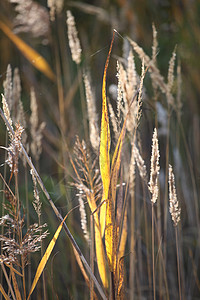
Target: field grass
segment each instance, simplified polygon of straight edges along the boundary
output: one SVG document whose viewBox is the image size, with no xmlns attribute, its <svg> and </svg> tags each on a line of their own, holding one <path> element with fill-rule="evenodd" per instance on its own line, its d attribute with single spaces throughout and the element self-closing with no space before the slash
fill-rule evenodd
<svg viewBox="0 0 200 300">
<path fill-rule="evenodd" d="M 200 299 L 200 267 L 199 172 L 200 159 L 199 152 L 199 62 L 195 53 L 199 46 L 198 2 L 176 4 L 159 1 L 150 7 L 147 1 L 141 1 L 140 7 L 134 3 L 118 1 L 88 4 L 83 2 L 73 1 L 44 2 L 3 0 L 0 5 L 0 33 L 1 57 L 0 64 L 1 86 L 0 155 L 1 209 L 0 228 L 1 254 L 0 289 L 1 299 L 184 299 Z"/>
</svg>

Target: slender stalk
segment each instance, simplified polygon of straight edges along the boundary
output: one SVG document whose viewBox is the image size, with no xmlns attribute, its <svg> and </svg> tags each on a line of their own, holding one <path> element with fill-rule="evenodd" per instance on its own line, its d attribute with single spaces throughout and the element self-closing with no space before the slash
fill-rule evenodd
<svg viewBox="0 0 200 300">
<path fill-rule="evenodd" d="M 135 256 L 134 252 L 135 246 L 135 197 L 134 186 L 131 192 L 131 234 L 130 249 L 131 253 L 130 258 L 130 280 L 129 284 L 130 288 L 130 300 L 133 300 L 134 298 L 134 292 L 135 282 L 134 278 L 135 272 Z"/>
<path fill-rule="evenodd" d="M 15 196 L 17 200 L 16 215 L 17 220 L 18 218 L 18 224 L 21 224 L 21 217 L 20 207 L 19 196 L 18 179 L 18 173 L 16 172 L 14 173 L 15 177 Z M 24 299 L 26 300 L 26 291 L 25 274 L 25 267 L 23 254 L 22 253 L 21 258 L 22 275 L 23 289 Z M 21 225 L 18 228 L 18 232 L 19 244 L 22 245 L 22 238 L 23 240 L 22 233 L 22 229 Z M 18 170 L 18 167 L 17 168 Z"/>
<path fill-rule="evenodd" d="M 148 280 L 149 290 L 149 299 L 152 299 L 151 289 L 152 285 L 151 271 L 150 262 L 150 254 L 149 256 L 150 250 L 150 246 L 148 240 L 148 230 L 147 213 L 146 196 L 145 185 L 143 180 L 142 182 L 143 196 L 144 214 L 144 221 L 145 235 L 145 239 L 147 250 L 147 257 L 146 255 L 147 263 Z"/>
<path fill-rule="evenodd" d="M 91 234 L 90 249 L 90 266 L 93 273 L 94 273 L 94 228 L 93 215 L 91 215 L 90 220 L 90 230 Z M 90 281 L 90 300 L 93 300 L 94 298 L 94 283 L 91 279 Z"/>
<path fill-rule="evenodd" d="M 64 221 L 63 226 L 63 227 L 73 246 L 76 250 L 86 269 L 94 283 L 102 298 L 103 299 L 107 300 L 107 298 L 104 293 L 100 285 L 97 280 L 92 271 L 75 240 L 68 228 L 68 227 Z M 34 173 L 41 188 L 46 197 L 50 204 L 55 214 L 61 223 L 63 221 L 63 217 L 62 216 L 53 202 L 40 177 L 26 151 L 22 144 L 23 143 L 20 143 L 21 149 L 22 152 L 25 157 L 25 158 L 31 169 L 33 169 Z M 14 132 L 3 112 L 1 108 L 0 109 L 0 114 L 6 125 L 9 129 L 9 130 L 14 136 Z"/>
<path fill-rule="evenodd" d="M 29 206 L 28 199 L 28 176 L 27 172 L 28 172 L 26 161 L 25 163 L 25 167 L 24 165 L 25 171 L 25 192 L 26 206 L 27 224 L 27 228 L 29 228 L 30 224 Z M 28 290 L 30 290 L 31 284 L 31 265 L 29 262 L 28 267 Z M 28 260 L 30 263 L 30 252 L 28 255 Z"/>
<path fill-rule="evenodd" d="M 178 276 L 179 293 L 179 298 L 180 300 L 182 299 L 181 290 L 181 286 L 180 271 L 179 257 L 179 253 L 178 238 L 178 229 L 176 225 L 175 229 L 176 243 L 177 258 L 177 262 Z"/>
<path fill-rule="evenodd" d="M 155 300 L 156 298 L 155 283 L 155 263 L 154 259 L 155 261 L 154 252 L 154 206 L 152 202 L 152 260 L 153 276 L 153 299 Z"/>
<path fill-rule="evenodd" d="M 169 156 L 169 141 L 170 123 L 170 115 L 169 106 L 168 108 L 168 122 L 167 129 L 166 146 L 166 156 L 165 173 L 165 187 L 164 204 L 164 243 L 163 241 L 164 247 L 164 259 L 166 265 L 166 257 L 167 239 L 167 226 L 168 208 L 168 174 Z"/>
<path fill-rule="evenodd" d="M 12 286 L 7 274 L 6 270 L 3 263 L 1 263 L 1 265 L 5 278 L 10 289 L 11 295 L 12 293 L 13 300 L 16 300 L 14 292 L 12 288 Z"/>
<path fill-rule="evenodd" d="M 86 104 L 85 105 L 84 95 L 84 91 L 82 79 L 82 72 L 79 65 L 77 65 L 77 69 L 79 85 L 80 89 L 81 106 L 83 119 L 84 135 L 87 142 L 89 138 L 88 135 L 87 120 L 85 116 L 87 115 Z"/>
<path fill-rule="evenodd" d="M 5 211 L 4 207 L 5 203 L 5 193 L 3 193 L 2 200 L 2 216 L 4 216 L 4 211 Z M 3 172 L 4 174 L 4 178 L 6 178 L 7 168 L 5 163 Z M 5 144 L 7 147 L 8 141 L 8 135 L 6 132 Z M 3 275 L 2 270 L 1 268 L 0 274 L 1 282 L 3 282 Z M 1 232 L 2 237 L 4 233 L 4 225 L 2 225 Z M 3 182 L 3 184 L 2 189 L 5 190 L 5 182 Z M 5 151 L 5 154 L 4 161 L 6 161 L 6 155 L 7 155 Z M 1 240 L 1 248 L 2 250 L 3 243 Z M 2 300 L 2 293 L 0 296 L 0 300 Z"/>
</svg>

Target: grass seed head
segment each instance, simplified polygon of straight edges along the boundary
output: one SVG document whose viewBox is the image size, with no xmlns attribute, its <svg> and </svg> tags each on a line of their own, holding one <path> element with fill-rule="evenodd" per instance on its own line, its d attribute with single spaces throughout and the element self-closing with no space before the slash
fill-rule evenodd
<svg viewBox="0 0 200 300">
<path fill-rule="evenodd" d="M 175 180 L 172 167 L 173 166 L 169 165 L 169 210 L 175 227 L 176 226 L 177 226 L 180 219 L 181 209 L 179 208 L 179 204 L 177 198 L 176 190 L 175 185 Z"/>
<path fill-rule="evenodd" d="M 158 145 L 157 131 L 156 128 L 154 130 L 152 142 L 152 148 L 151 163 L 150 178 L 149 185 L 149 189 L 152 195 L 152 196 L 151 200 L 153 204 L 155 204 L 158 198 L 158 191 L 159 193 L 158 184 L 158 178 L 160 169 L 159 162 L 159 157 L 160 157 Z"/>
</svg>

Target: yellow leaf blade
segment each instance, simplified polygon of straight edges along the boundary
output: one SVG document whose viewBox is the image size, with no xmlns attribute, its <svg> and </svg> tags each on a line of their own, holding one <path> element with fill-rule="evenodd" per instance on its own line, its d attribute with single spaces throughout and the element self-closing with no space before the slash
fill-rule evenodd
<svg viewBox="0 0 200 300">
<path fill-rule="evenodd" d="M 102 88 L 102 113 L 101 124 L 100 145 L 100 157 L 99 155 L 100 169 L 103 186 L 103 196 L 102 201 L 107 199 L 108 198 L 108 194 L 110 182 L 110 131 L 108 113 L 107 103 L 106 92 L 106 78 L 109 61 L 112 48 L 114 39 L 114 32 L 110 47 L 105 66 L 104 70 Z M 102 235 L 103 237 L 105 226 L 106 208 L 106 203 L 103 203 L 100 212 L 100 223 Z"/>
<path fill-rule="evenodd" d="M 108 198 L 106 205 L 107 203 L 106 212 L 106 217 L 105 236 L 105 242 L 107 257 L 110 272 L 115 272 L 116 260 L 116 246 L 115 248 L 116 242 L 115 244 L 116 237 L 115 230 L 116 232 L 114 217 L 114 209 L 111 194 L 110 192 Z"/>
<path fill-rule="evenodd" d="M 50 79 L 53 81 L 55 81 L 55 76 L 49 65 L 45 59 L 37 52 L 28 45 L 21 39 L 12 32 L 7 25 L 0 21 L 0 27 L 1 29 L 7 36 L 16 46 L 22 53 L 30 62 L 32 65 L 43 73 Z"/>
<path fill-rule="evenodd" d="M 106 272 L 106 262 L 104 248 L 102 239 L 99 225 L 98 223 L 97 225 L 95 220 L 95 239 L 96 255 L 98 268 L 101 279 L 102 282 L 105 289 L 109 288 L 108 287 L 108 280 Z"/>
<path fill-rule="evenodd" d="M 61 230 L 64 222 L 68 214 L 67 214 L 59 226 L 47 248 L 47 249 L 40 262 L 37 269 L 36 274 L 33 281 L 27 300 L 29 300 L 30 297 L 43 271 L 51 253 L 54 247 Z"/>
<path fill-rule="evenodd" d="M 91 197 L 87 196 L 87 200 L 91 210 L 91 212 L 95 212 L 93 216 L 94 216 L 95 230 L 95 244 L 96 252 L 97 264 L 100 276 L 105 289 L 109 288 L 108 287 L 108 281 L 106 273 L 106 264 L 105 253 L 102 238 L 100 228 L 98 213 L 96 203 L 92 194 Z"/>
</svg>

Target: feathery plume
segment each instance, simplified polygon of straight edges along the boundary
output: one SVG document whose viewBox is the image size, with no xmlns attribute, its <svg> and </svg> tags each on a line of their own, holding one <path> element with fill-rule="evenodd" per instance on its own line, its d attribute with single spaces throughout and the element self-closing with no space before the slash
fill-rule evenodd
<svg viewBox="0 0 200 300">
<path fill-rule="evenodd" d="M 34 89 L 32 87 L 31 92 L 31 105 L 30 103 L 32 113 L 31 114 L 30 118 L 31 132 L 32 141 L 31 144 L 31 149 L 32 153 L 36 160 L 39 160 L 42 150 L 42 142 L 41 144 L 42 138 L 42 132 L 45 126 L 45 124 L 43 121 L 39 126 L 38 115 L 38 110 L 36 98 Z"/>
<path fill-rule="evenodd" d="M 1 94 L 2 97 L 3 111 L 5 115 L 5 116 L 7 119 L 12 128 L 13 128 L 12 125 L 12 120 L 10 114 L 10 110 L 8 106 L 8 104 L 3 94 Z M 8 127 L 7 128 L 7 129 L 9 133 L 10 134 L 11 134 Z"/>
<path fill-rule="evenodd" d="M 12 111 L 13 103 L 12 95 L 13 91 L 12 84 L 12 70 L 10 64 L 8 64 L 6 74 L 6 79 L 3 83 L 4 93 L 5 98 L 7 102 L 10 112 Z"/>
<path fill-rule="evenodd" d="M 181 74 L 181 65 L 179 61 L 177 68 L 177 110 L 179 115 L 181 115 L 182 104 L 181 99 L 181 87 L 182 83 Z"/>
<path fill-rule="evenodd" d="M 71 11 L 67 10 L 67 20 L 66 20 L 68 31 L 68 36 L 69 44 L 72 56 L 73 61 L 77 64 L 80 64 L 81 58 L 81 54 L 82 50 L 80 44 L 79 38 L 78 37 L 78 33 L 76 27 L 74 18 L 72 14 L 71 15 Z"/>
<path fill-rule="evenodd" d="M 80 188 L 79 190 L 79 193 L 77 194 L 78 196 L 78 200 L 80 205 L 79 208 L 81 219 L 81 227 L 83 231 L 84 235 L 85 238 L 88 243 L 90 242 L 89 235 L 89 233 L 87 229 L 87 223 L 85 207 L 83 199 L 83 192 Z"/>
<path fill-rule="evenodd" d="M 144 78 L 145 74 L 145 70 L 144 59 L 142 61 L 142 70 L 140 80 L 139 92 L 138 97 L 136 108 L 136 112 L 135 112 L 137 120 L 137 124 L 138 126 L 139 122 L 141 115 L 142 98 L 142 93 Z"/>
<path fill-rule="evenodd" d="M 167 93 L 168 104 L 172 105 L 175 103 L 171 102 L 172 100 L 168 95 L 170 95 L 174 81 L 174 68 L 176 56 L 176 46 L 172 54 L 172 56 L 169 62 L 168 75 L 167 92 Z"/>
<path fill-rule="evenodd" d="M 85 94 L 86 92 L 87 107 L 89 123 L 90 135 L 90 141 L 93 148 L 97 151 L 99 147 L 99 132 L 97 122 L 97 117 L 95 104 L 94 97 L 92 91 L 90 82 L 88 74 L 84 74 Z"/>
<path fill-rule="evenodd" d="M 112 125 L 115 137 L 116 142 L 117 141 L 119 136 L 118 125 L 117 121 L 119 121 L 116 118 L 113 108 L 109 100 L 108 102 L 108 106 L 110 118 Z"/>
<path fill-rule="evenodd" d="M 172 102 L 173 104 L 174 99 L 171 93 L 168 93 L 168 85 L 166 84 L 164 79 L 159 70 L 154 63 L 149 57 L 143 50 L 142 48 L 138 46 L 136 42 L 135 42 L 129 38 L 128 39 L 133 48 L 140 58 L 141 60 L 144 59 L 144 63 L 146 67 L 150 67 L 149 68 L 150 75 L 152 80 L 161 91 L 163 93 L 166 95 L 168 94 L 168 98 L 171 104 Z"/>
<path fill-rule="evenodd" d="M 132 149 L 134 155 L 135 161 L 137 165 L 141 178 L 145 181 L 147 181 L 147 175 L 146 166 L 144 161 L 139 152 L 139 150 L 134 143 L 133 147 L 133 151 Z"/>
<path fill-rule="evenodd" d="M 11 173 L 12 172 L 14 172 L 14 174 L 18 172 L 18 164 L 19 154 L 21 151 L 21 136 L 24 129 L 18 122 L 15 126 L 16 126 L 15 132 L 14 136 L 12 136 L 10 137 L 11 141 L 9 146 L 8 149 L 8 157 L 6 161 L 7 164 L 9 165 Z"/>
<path fill-rule="evenodd" d="M 155 204 L 157 200 L 158 196 L 158 179 L 160 167 L 159 164 L 159 157 L 160 157 L 158 145 L 157 131 L 156 128 L 154 130 L 152 142 L 152 148 L 151 163 L 150 178 L 149 185 L 149 189 L 152 195 L 152 196 L 151 200 L 153 204 Z"/>
<path fill-rule="evenodd" d="M 158 46 L 157 36 L 157 32 L 154 22 L 152 25 L 153 34 L 153 38 L 152 51 L 152 60 L 154 63 L 155 65 L 156 63 L 157 50 Z"/>
<path fill-rule="evenodd" d="M 50 9 L 50 20 L 53 21 L 55 20 L 55 13 L 59 13 L 57 14 L 61 13 L 61 12 L 63 8 L 64 1 L 62 0 L 48 0 L 47 3 L 47 5 Z"/>
<path fill-rule="evenodd" d="M 179 208 L 179 204 L 177 198 L 176 190 L 175 185 L 175 180 L 172 167 L 173 166 L 169 165 L 169 210 L 175 227 L 176 226 L 177 226 L 180 219 L 181 209 Z"/>
<path fill-rule="evenodd" d="M 18 106 L 18 104 L 21 98 L 21 82 L 19 74 L 19 69 L 17 68 L 14 69 L 13 82 L 13 97 L 14 111 L 16 111 Z"/>
<path fill-rule="evenodd" d="M 45 45 L 48 41 L 49 27 L 49 17 L 47 9 L 35 1 L 29 0 L 23 1 L 25 0 L 8 0 L 12 3 L 16 4 L 15 9 L 15 10 L 17 14 L 14 20 L 14 33 L 17 34 L 22 32 L 29 33 L 35 38 L 39 37 L 43 37 L 44 38 L 43 42 Z"/>
<path fill-rule="evenodd" d="M 41 213 L 41 208 L 42 204 L 40 200 L 38 188 L 37 190 L 37 182 L 36 177 L 34 173 L 34 170 L 32 169 L 31 168 L 30 173 L 32 177 L 33 185 L 33 193 L 34 197 L 33 206 L 38 216 L 38 219 L 40 219 Z"/>
<path fill-rule="evenodd" d="M 134 58 L 132 50 L 130 50 L 129 53 L 128 57 L 127 74 L 127 98 L 129 101 L 130 102 L 136 90 L 137 82 L 137 75 L 135 65 Z"/>
<path fill-rule="evenodd" d="M 123 85 L 124 80 L 124 76 L 121 74 L 124 74 L 124 71 L 122 65 L 117 60 L 117 74 L 116 76 L 118 80 L 117 95 L 117 114 L 118 126 L 120 125 L 120 121 L 121 111 L 123 111 L 123 104 L 122 106 L 124 92 Z"/>
</svg>

